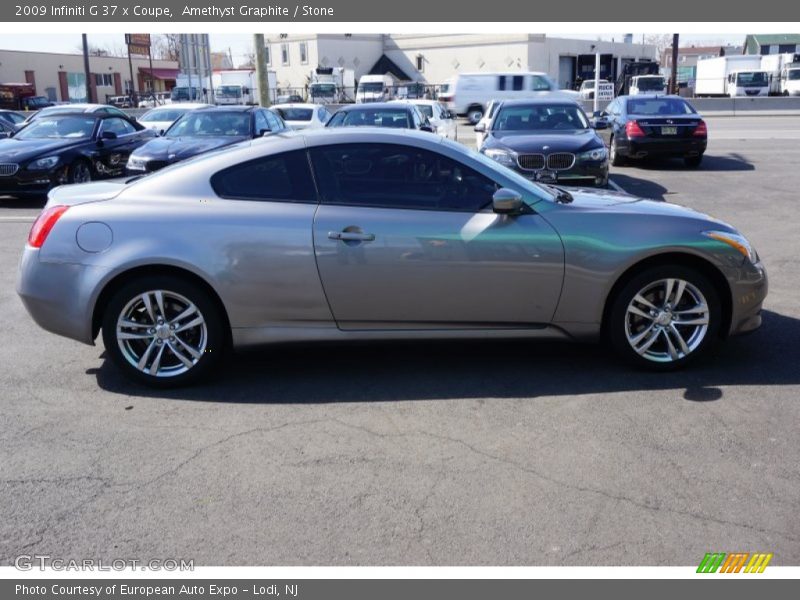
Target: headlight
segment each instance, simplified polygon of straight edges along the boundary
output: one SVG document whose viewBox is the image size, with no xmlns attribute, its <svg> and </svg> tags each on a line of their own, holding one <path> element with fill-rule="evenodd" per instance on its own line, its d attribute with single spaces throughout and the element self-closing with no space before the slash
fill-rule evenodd
<svg viewBox="0 0 800 600">
<path fill-rule="evenodd" d="M 507 167 L 515 167 L 517 163 L 517 158 L 516 153 L 508 150 L 500 149 L 487 149 L 482 152 L 488 157 Z"/>
<path fill-rule="evenodd" d="M 578 158 L 581 160 L 599 161 L 607 159 L 607 152 L 605 147 L 600 147 L 578 154 Z"/>
<path fill-rule="evenodd" d="M 706 231 L 702 233 L 708 237 L 725 243 L 733 247 L 752 263 L 756 263 L 759 259 L 758 254 L 746 238 L 741 235 L 733 233 L 721 231 Z"/>
<path fill-rule="evenodd" d="M 146 159 L 130 156 L 126 165 L 127 169 L 134 170 L 145 170 L 146 163 Z"/>
<path fill-rule="evenodd" d="M 33 170 L 46 170 L 50 169 L 54 167 L 58 164 L 59 160 L 59 156 L 52 156 L 39 159 L 29 164 L 28 169 Z"/>
</svg>

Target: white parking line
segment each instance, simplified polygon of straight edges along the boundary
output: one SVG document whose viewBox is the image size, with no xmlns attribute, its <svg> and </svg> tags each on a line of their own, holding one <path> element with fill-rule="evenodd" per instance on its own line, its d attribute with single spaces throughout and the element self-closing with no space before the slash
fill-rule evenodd
<svg viewBox="0 0 800 600">
<path fill-rule="evenodd" d="M 0 223 L 4 222 L 7 223 L 32 223 L 36 217 L 14 216 L 0 216 Z"/>
<path fill-rule="evenodd" d="M 608 185 L 618 192 L 627 193 L 620 185 L 613 181 L 613 179 L 609 178 L 608 183 Z"/>
</svg>

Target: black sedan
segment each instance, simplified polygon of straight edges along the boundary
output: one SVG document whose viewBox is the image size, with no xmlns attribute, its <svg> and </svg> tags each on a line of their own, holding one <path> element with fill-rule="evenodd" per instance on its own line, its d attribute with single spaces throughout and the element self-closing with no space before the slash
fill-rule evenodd
<svg viewBox="0 0 800 600">
<path fill-rule="evenodd" d="M 602 121 L 598 126 L 592 125 L 584 112 L 574 101 L 542 98 L 533 100 L 514 100 L 501 102 L 488 125 L 480 124 L 475 128 L 476 132 L 487 134 L 480 151 L 487 156 L 533 180 L 548 183 L 576 183 L 606 186 L 608 182 L 608 155 L 603 141 L 595 131 L 595 127 L 605 127 Z"/>
<path fill-rule="evenodd" d="M 186 113 L 172 124 L 162 137 L 156 138 L 135 151 L 128 160 L 127 172 L 132 175 L 152 172 L 171 164 L 207 152 L 225 147 L 245 140 L 288 129 L 279 115 L 260 107 L 242 106 L 240 107 L 213 107 L 197 109 Z"/>
<path fill-rule="evenodd" d="M 607 120 L 609 126 L 603 136 L 608 140 L 611 165 L 618 166 L 625 164 L 627 159 L 641 159 L 653 157 L 682 157 L 687 167 L 699 167 L 707 145 L 707 126 L 695 109 L 683 98 L 676 96 L 650 95 L 619 96 L 608 105 L 604 111 L 596 114 L 599 119 Z"/>
<path fill-rule="evenodd" d="M 155 136 L 154 132 L 147 130 L 137 123 L 127 118 L 103 112 L 94 114 L 55 114 L 39 118 L 28 124 L 9 138 L 0 140 L 0 195 L 10 195 L 18 197 L 37 197 L 45 195 L 54 186 L 122 175 L 127 158 L 131 152 Z"/>
<path fill-rule="evenodd" d="M 413 129 L 430 132 L 434 132 L 434 128 L 426 117 L 421 113 L 417 107 L 411 104 L 404 105 L 395 103 L 370 103 L 349 105 L 341 108 L 327 121 L 326 127 L 334 128 L 339 127 L 368 126 L 408 129 Z"/>
</svg>

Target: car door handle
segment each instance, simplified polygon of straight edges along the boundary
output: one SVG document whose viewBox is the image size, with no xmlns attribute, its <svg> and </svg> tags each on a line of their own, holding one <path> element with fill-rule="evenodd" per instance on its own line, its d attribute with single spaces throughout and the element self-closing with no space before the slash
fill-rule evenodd
<svg viewBox="0 0 800 600">
<path fill-rule="evenodd" d="M 350 241 L 363 241 L 370 242 L 375 240 L 375 234 L 347 231 L 336 232 L 331 230 L 328 234 L 328 238 L 333 240 Z"/>
</svg>

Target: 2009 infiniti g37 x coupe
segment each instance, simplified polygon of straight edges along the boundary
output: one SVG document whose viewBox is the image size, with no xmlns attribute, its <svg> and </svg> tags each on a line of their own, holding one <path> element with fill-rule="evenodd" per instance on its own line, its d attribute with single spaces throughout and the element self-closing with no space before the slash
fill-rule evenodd
<svg viewBox="0 0 800 600">
<path fill-rule="evenodd" d="M 605 336 L 621 355 L 636 364 L 661 369 L 679 367 L 706 353 L 719 338 L 757 328 L 768 282 L 763 265 L 748 241 L 733 227 L 683 207 L 603 191 L 563 190 L 533 183 L 493 161 L 448 140 L 425 133 L 366 128 L 286 133 L 243 143 L 181 163 L 129 183 L 105 182 L 56 188 L 32 229 L 21 260 L 18 292 L 31 315 L 44 329 L 91 345 L 101 329 L 108 354 L 125 373 L 146 383 L 165 386 L 186 383 L 210 370 L 226 348 L 295 340 L 496 337 L 596 340 Z"/>
</svg>

